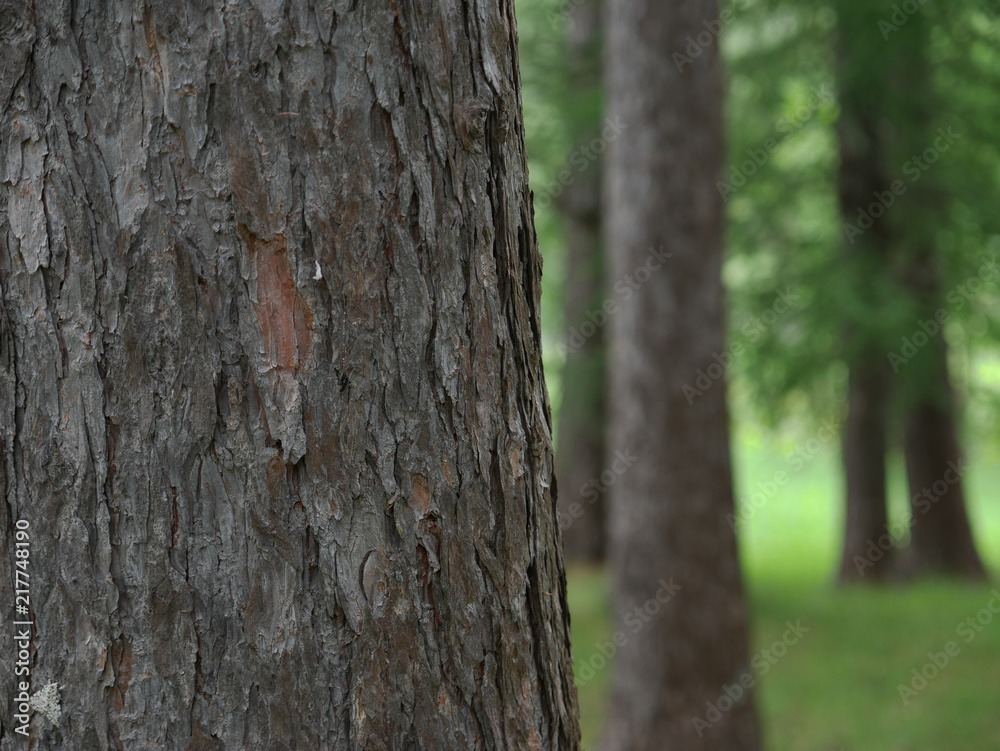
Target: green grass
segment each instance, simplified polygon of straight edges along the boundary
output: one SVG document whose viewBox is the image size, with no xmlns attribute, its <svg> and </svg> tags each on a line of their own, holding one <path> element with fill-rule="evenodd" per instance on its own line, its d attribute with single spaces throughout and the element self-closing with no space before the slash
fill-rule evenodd
<svg viewBox="0 0 1000 751">
<path fill-rule="evenodd" d="M 931 581 L 904 587 L 857 587 L 837 590 L 832 584 L 841 532 L 840 506 L 841 488 L 836 440 L 827 442 L 793 470 L 785 457 L 800 446 L 750 435 L 742 435 L 736 454 L 738 498 L 785 470 L 789 480 L 740 527 L 741 550 L 752 609 L 752 637 L 755 651 L 771 644 L 785 631 L 785 621 L 800 621 L 811 630 L 760 680 L 758 698 L 767 751 L 1000 751 L 1000 614 L 971 639 L 957 627 L 987 606 L 1000 581 L 976 586 Z M 606 571 L 576 567 L 569 571 L 569 603 L 572 616 L 574 652 L 578 674 L 612 633 Z M 970 507 L 981 552 L 995 572 L 1000 568 L 1000 464 L 976 459 L 967 478 Z M 578 681 L 585 749 L 595 749 L 606 720 L 610 667 L 603 668 L 590 681 Z M 942 671 L 904 705 L 898 686 L 912 681 L 912 671 L 926 665 L 929 652 L 940 653 L 951 640 L 960 650 Z M 904 513 L 906 498 L 901 468 L 894 466 L 891 487 L 894 518 Z"/>
</svg>

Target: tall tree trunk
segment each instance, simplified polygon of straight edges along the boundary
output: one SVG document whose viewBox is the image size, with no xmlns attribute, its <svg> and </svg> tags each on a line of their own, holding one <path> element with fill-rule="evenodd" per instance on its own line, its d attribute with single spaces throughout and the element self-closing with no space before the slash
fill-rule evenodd
<svg viewBox="0 0 1000 751">
<path fill-rule="evenodd" d="M 538 309 L 540 269 L 527 191 L 513 2 L 414 2 L 174 3 L 81 2 L 3 3 L 0 19 L 0 437 L 3 441 L 0 567 L 2 602 L 14 605 L 15 521 L 30 525 L 31 690 L 56 681 L 63 704 L 59 728 L 37 715 L 30 724 L 37 748 L 52 749 L 577 749 L 578 734 L 562 564 L 552 485 L 550 418 L 541 366 Z M 18 688 L 12 659 L 0 661 L 0 704 L 10 708 Z M 10 712 L 0 714 L 0 749 L 23 748 Z"/>
<path fill-rule="evenodd" d="M 880 78 L 871 71 L 883 60 L 883 45 L 877 45 L 879 9 L 848 0 L 841 4 L 837 50 L 837 73 L 841 114 L 837 125 L 840 160 L 838 175 L 838 195 L 845 231 L 843 268 L 848 273 L 845 294 L 853 297 L 845 302 L 845 334 L 849 368 L 848 401 L 842 453 L 845 478 L 845 523 L 839 579 L 844 582 L 885 578 L 895 558 L 888 540 L 887 481 L 887 441 L 889 414 L 890 373 L 885 360 L 886 344 L 871 323 L 883 320 L 891 238 L 885 221 L 856 232 L 859 208 L 869 206 L 874 197 L 890 189 L 888 155 L 883 141 L 886 124 L 878 109 L 885 95 Z"/>
<path fill-rule="evenodd" d="M 934 239 L 950 200 L 941 189 L 938 174 L 928 156 L 925 173 L 900 198 L 899 211 L 891 216 L 899 241 L 896 250 L 901 274 L 916 316 L 904 333 L 916 341 L 915 331 L 922 331 L 928 339 L 908 362 L 898 367 L 897 386 L 903 400 L 904 448 L 912 519 L 909 564 L 916 573 L 978 579 L 986 573 L 974 543 L 966 508 L 963 486 L 964 466 L 956 422 L 953 391 L 949 378 L 945 332 L 936 313 L 946 305 L 942 287 L 942 257 Z M 936 110 L 927 52 L 930 42 L 925 18 L 918 13 L 908 21 L 906 32 L 895 39 L 893 62 L 887 76 L 891 83 L 891 96 L 886 100 L 894 121 L 899 163 L 937 149 L 935 160 L 946 159 L 949 142 L 933 126 Z"/>
<path fill-rule="evenodd" d="M 903 443 L 911 511 L 910 543 L 906 564 L 908 574 L 977 579 L 985 577 L 986 571 L 975 545 L 966 508 L 964 489 L 964 476 L 967 468 L 962 453 L 956 424 L 954 392 L 948 376 L 947 347 L 943 330 L 938 330 L 899 370 L 897 377 L 904 404 Z M 916 302 L 917 320 L 924 323 L 923 330 L 915 324 L 909 338 L 914 339 L 913 331 L 927 331 L 927 322 L 936 322 L 935 313 L 945 305 L 939 288 L 940 274 L 933 258 L 928 253 L 909 257 L 906 269 L 908 284 Z"/>
<path fill-rule="evenodd" d="M 904 449 L 913 520 L 910 545 L 911 563 L 917 574 L 942 575 L 973 579 L 984 578 L 985 570 L 974 543 L 967 513 L 962 481 L 966 467 L 962 457 L 956 432 L 952 390 L 945 371 L 940 367 L 929 385 L 943 401 L 937 402 L 925 397 L 907 409 L 904 425 Z M 939 364 L 946 361 L 942 340 L 933 356 Z"/>
<path fill-rule="evenodd" d="M 840 194 L 846 232 L 857 267 L 865 270 L 857 280 L 862 289 L 884 296 L 892 278 L 916 315 L 909 328 L 882 344 L 894 372 L 890 389 L 903 410 L 904 449 L 911 500 L 911 542 L 902 571 L 981 577 L 984 570 L 974 545 L 965 507 L 960 468 L 961 462 L 943 332 L 934 317 L 943 304 L 935 238 L 946 200 L 937 189 L 934 173 L 923 169 L 913 179 L 914 159 L 935 143 L 931 78 L 926 60 L 927 32 L 922 15 L 915 14 L 888 39 L 883 36 L 885 5 L 846 0 L 840 3 L 841 168 Z M 849 579 L 865 573 L 883 576 L 893 556 L 885 542 L 884 453 L 887 395 L 883 369 L 871 353 L 878 350 L 878 335 L 861 333 L 868 346 L 852 365 L 845 457 L 848 492 L 847 528 L 840 578 Z M 939 329 L 913 357 L 898 360 L 899 341 L 928 320 Z M 871 295 L 852 307 L 863 314 L 851 324 L 860 332 L 879 332 L 885 321 Z M 874 215 L 873 203 L 883 207 L 866 229 L 861 223 L 862 214 Z"/>
<path fill-rule="evenodd" d="M 891 571 L 892 547 L 886 544 L 889 526 L 888 521 L 886 487 L 886 461 L 889 384 L 885 367 L 879 354 L 875 360 L 857 361 L 850 364 L 848 395 L 848 412 L 843 439 L 843 460 L 846 483 L 846 508 L 843 547 L 839 578 L 842 583 L 866 578 L 882 579 Z"/>
<path fill-rule="evenodd" d="M 601 165 L 589 163 L 563 191 L 557 202 L 566 236 L 566 267 L 565 290 L 566 355 L 562 376 L 562 399 L 559 414 L 556 466 L 559 480 L 560 519 L 567 558 L 594 561 L 603 560 L 605 551 L 605 485 L 601 478 L 604 465 L 605 436 L 605 362 L 603 256 L 601 238 Z M 570 78 L 574 88 L 572 113 L 587 121 L 576 147 L 588 147 L 599 134 L 599 124 L 588 117 L 588 103 L 600 85 L 600 1 L 587 0 L 572 7 L 570 14 L 569 51 Z"/>
<path fill-rule="evenodd" d="M 683 389 L 725 349 L 722 279 L 723 206 L 716 186 L 723 164 L 722 79 L 717 43 L 705 47 L 698 58 L 682 65 L 670 56 L 718 20 L 718 6 L 711 0 L 671 3 L 654 0 L 609 0 L 606 12 L 609 115 L 628 127 L 628 135 L 613 142 L 606 157 L 606 243 L 611 260 L 611 279 L 633 279 L 610 328 L 609 452 L 632 451 L 639 457 L 609 491 L 610 557 L 615 618 L 623 637 L 614 665 L 611 721 L 606 742 L 608 751 L 758 749 L 759 737 L 753 692 L 740 684 L 748 669 L 747 619 L 734 534 L 726 519 L 734 510 L 725 382 L 719 381 L 691 404 Z"/>
</svg>

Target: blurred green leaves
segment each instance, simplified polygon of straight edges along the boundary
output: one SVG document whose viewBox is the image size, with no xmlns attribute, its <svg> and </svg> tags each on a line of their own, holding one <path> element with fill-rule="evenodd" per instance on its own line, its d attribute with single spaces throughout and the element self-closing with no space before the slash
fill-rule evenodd
<svg viewBox="0 0 1000 751">
<path fill-rule="evenodd" d="M 774 425 L 793 416 L 814 423 L 842 416 L 849 348 L 878 341 L 887 353 L 919 322 L 919 312 L 908 295 L 883 272 L 844 260 L 845 239 L 837 198 L 838 145 L 836 127 L 839 114 L 834 65 L 837 36 L 837 4 L 794 0 L 731 0 L 720 40 L 727 67 L 728 159 L 720 182 L 733 188 L 727 195 L 727 258 L 724 270 L 731 340 L 741 336 L 741 328 L 772 306 L 780 289 L 795 288 L 804 301 L 759 335 L 731 365 L 729 377 L 734 419 Z M 884 40 L 878 22 L 892 21 L 893 3 L 844 0 L 865 5 L 863 34 L 872 37 L 871 66 L 893 53 L 888 45 L 913 43 L 914 27 L 926 29 L 931 73 L 927 101 L 936 125 L 951 125 L 961 136 L 933 166 L 936 201 L 933 214 L 921 219 L 921 235 L 929 234 L 946 262 L 941 288 L 946 292 L 977 271 L 984 257 L 1000 254 L 1000 77 L 1000 12 L 974 0 L 919 4 L 920 24 L 903 23 Z M 519 0 L 518 7 L 525 116 L 532 185 L 537 192 L 556 181 L 580 135 L 600 128 L 601 92 L 573 87 L 576 72 L 566 66 L 565 44 L 571 0 Z M 945 333 L 951 348 L 952 369 L 973 441 L 1000 452 L 1000 286 L 994 281 L 959 309 L 951 309 Z M 547 374 L 555 406 L 559 397 L 557 343 L 564 337 L 562 316 L 563 240 L 556 210 L 536 205 L 536 224 L 545 263 L 543 313 Z M 845 323 L 859 333 L 848 345 L 843 334 Z M 882 96 L 873 81 L 870 96 Z M 901 139 L 898 153 L 909 153 Z"/>
</svg>

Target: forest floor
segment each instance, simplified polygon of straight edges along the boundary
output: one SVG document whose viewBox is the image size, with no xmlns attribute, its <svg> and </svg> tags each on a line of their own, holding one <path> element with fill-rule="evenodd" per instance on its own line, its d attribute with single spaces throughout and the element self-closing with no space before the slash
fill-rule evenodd
<svg viewBox="0 0 1000 751">
<path fill-rule="evenodd" d="M 978 546 L 993 573 L 992 583 L 969 586 L 931 580 L 907 586 L 858 586 L 840 590 L 833 585 L 841 529 L 839 459 L 832 445 L 782 445 L 742 436 L 736 458 L 738 487 L 748 495 L 756 488 L 759 508 L 739 521 L 742 556 L 751 605 L 753 654 L 758 656 L 783 635 L 789 621 L 810 629 L 779 660 L 768 653 L 766 673 L 760 671 L 757 697 L 768 751 L 1000 751 L 1000 615 L 988 610 L 1000 608 L 1000 464 L 995 457 L 971 460 L 967 491 Z M 603 569 L 573 566 L 568 575 L 574 653 L 586 751 L 595 750 L 606 719 L 610 669 L 601 655 L 613 632 L 607 596 L 607 574 Z M 902 518 L 907 507 L 901 466 L 892 470 L 892 519 Z M 783 471 L 787 479 L 775 493 L 766 485 Z"/>
</svg>

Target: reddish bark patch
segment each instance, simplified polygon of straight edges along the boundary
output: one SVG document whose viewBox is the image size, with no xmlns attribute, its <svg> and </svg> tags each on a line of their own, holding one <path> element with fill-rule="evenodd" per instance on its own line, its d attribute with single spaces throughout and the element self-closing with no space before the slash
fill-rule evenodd
<svg viewBox="0 0 1000 751">
<path fill-rule="evenodd" d="M 120 712 L 124 706 L 124 698 L 129 686 L 132 672 L 132 649 L 127 639 L 121 637 L 112 644 L 112 666 L 115 677 L 115 683 L 111 690 L 111 698 L 113 707 Z"/>
<path fill-rule="evenodd" d="M 415 474 L 411 476 L 412 482 L 412 496 L 413 508 L 418 511 L 421 517 L 426 515 L 430 510 L 430 491 L 427 478 L 422 475 Z"/>
<path fill-rule="evenodd" d="M 282 235 L 276 235 L 274 239 L 266 241 L 255 236 L 245 228 L 241 228 L 240 234 L 257 269 L 257 297 L 254 308 L 260 323 L 268 362 L 282 370 L 293 371 L 308 358 L 311 348 L 313 318 L 311 310 L 295 285 L 286 253 L 286 241 Z"/>
</svg>

